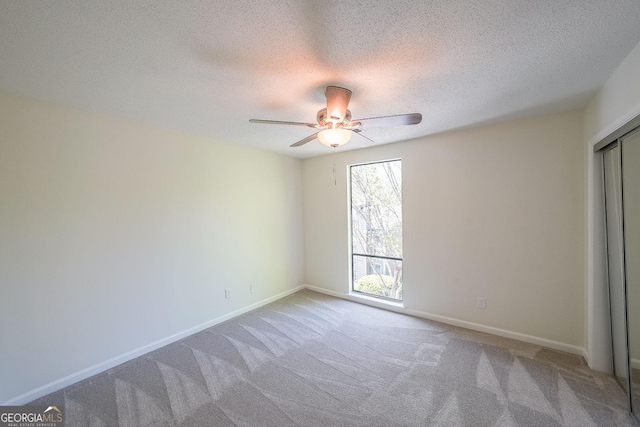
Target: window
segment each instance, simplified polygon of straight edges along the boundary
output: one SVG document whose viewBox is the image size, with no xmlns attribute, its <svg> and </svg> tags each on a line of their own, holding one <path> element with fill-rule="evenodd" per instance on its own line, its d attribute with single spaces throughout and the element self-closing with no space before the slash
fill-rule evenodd
<svg viewBox="0 0 640 427">
<path fill-rule="evenodd" d="M 401 185 L 402 181 L 400 160 L 387 161 L 350 166 L 351 224 L 350 228 L 352 287 L 352 291 L 379 297 L 402 301 L 402 198 Z"/>
</svg>

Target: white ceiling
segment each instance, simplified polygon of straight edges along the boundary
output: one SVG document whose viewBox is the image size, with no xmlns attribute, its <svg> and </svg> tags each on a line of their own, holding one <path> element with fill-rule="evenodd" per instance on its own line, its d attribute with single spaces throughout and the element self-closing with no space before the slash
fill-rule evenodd
<svg viewBox="0 0 640 427">
<path fill-rule="evenodd" d="M 424 114 L 420 125 L 370 130 L 365 134 L 381 145 L 481 123 L 582 108 L 640 39 L 640 0 L 545 0 L 319 1 L 315 0 L 265 1 L 228 0 L 206 1 L 22 1 L 0 0 L 0 90 L 205 136 L 232 143 L 251 145 L 301 158 L 330 153 L 317 140 L 297 149 L 288 145 L 314 132 L 307 128 L 248 124 L 250 118 L 314 122 L 317 110 L 323 107 L 325 85 L 340 84 L 354 91 L 350 107 L 355 118 L 416 112 Z M 358 148 L 354 140 L 339 150 Z"/>
</svg>

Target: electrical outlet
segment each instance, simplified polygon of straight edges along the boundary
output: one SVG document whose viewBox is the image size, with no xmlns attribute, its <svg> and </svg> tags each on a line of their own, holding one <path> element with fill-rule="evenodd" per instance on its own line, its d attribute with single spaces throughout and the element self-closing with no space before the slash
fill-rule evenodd
<svg viewBox="0 0 640 427">
<path fill-rule="evenodd" d="M 225 299 L 229 299 L 231 296 L 230 290 L 226 289 L 225 290 Z"/>
<path fill-rule="evenodd" d="M 484 309 L 486 308 L 486 298 L 482 297 L 477 297 L 477 308 Z"/>
<path fill-rule="evenodd" d="M 255 293 L 256 288 L 254 284 L 251 284 L 250 287 L 250 293 L 253 294 Z"/>
</svg>

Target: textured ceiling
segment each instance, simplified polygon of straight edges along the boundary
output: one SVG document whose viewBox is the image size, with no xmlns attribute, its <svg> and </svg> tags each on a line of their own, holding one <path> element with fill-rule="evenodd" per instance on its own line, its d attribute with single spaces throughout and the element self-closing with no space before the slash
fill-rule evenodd
<svg viewBox="0 0 640 427">
<path fill-rule="evenodd" d="M 369 130 L 365 133 L 380 145 L 467 126 L 523 116 L 564 111 L 583 107 L 640 39 L 640 0 L 555 0 L 311 1 L 130 1 L 22 1 L 0 0 L 0 90 L 205 136 L 232 143 L 251 145 L 302 158 L 332 152 L 317 141 L 296 149 L 288 146 L 314 131 L 307 128 L 248 124 L 250 118 L 313 122 L 324 102 L 323 89 L 328 83 L 341 85 L 354 90 L 350 108 L 355 118 L 416 112 L 424 114 L 420 125 Z M 339 150 L 359 148 L 353 140 Z"/>
</svg>

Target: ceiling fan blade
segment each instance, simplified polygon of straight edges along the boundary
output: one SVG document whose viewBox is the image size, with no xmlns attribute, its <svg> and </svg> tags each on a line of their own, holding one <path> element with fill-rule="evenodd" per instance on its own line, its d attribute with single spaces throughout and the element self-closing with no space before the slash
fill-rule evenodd
<svg viewBox="0 0 640 427">
<path fill-rule="evenodd" d="M 250 119 L 249 122 L 251 123 L 266 124 L 289 125 L 300 126 L 304 126 L 314 128 L 318 128 L 319 126 L 318 124 L 308 123 L 297 122 L 285 121 L 265 120 L 257 119 Z"/>
<path fill-rule="evenodd" d="M 419 113 L 413 113 L 411 114 L 407 114 L 360 119 L 351 121 L 351 125 L 360 126 L 369 128 L 376 127 L 396 126 L 407 125 L 412 125 L 420 123 L 422 119 L 422 115 Z"/>
<path fill-rule="evenodd" d="M 367 141 L 367 142 L 372 144 L 375 143 L 374 141 L 367 137 L 362 134 L 363 130 L 364 129 L 353 129 L 352 132 L 359 136 L 361 138 L 362 138 Z"/>
<path fill-rule="evenodd" d="M 342 122 L 345 117 L 348 106 L 352 93 L 350 90 L 341 87 L 333 86 L 328 86 L 325 91 L 325 95 L 327 100 L 327 121 Z"/>
<path fill-rule="evenodd" d="M 317 138 L 318 133 L 315 133 L 291 145 L 290 147 L 298 147 L 303 145 Z"/>
</svg>

